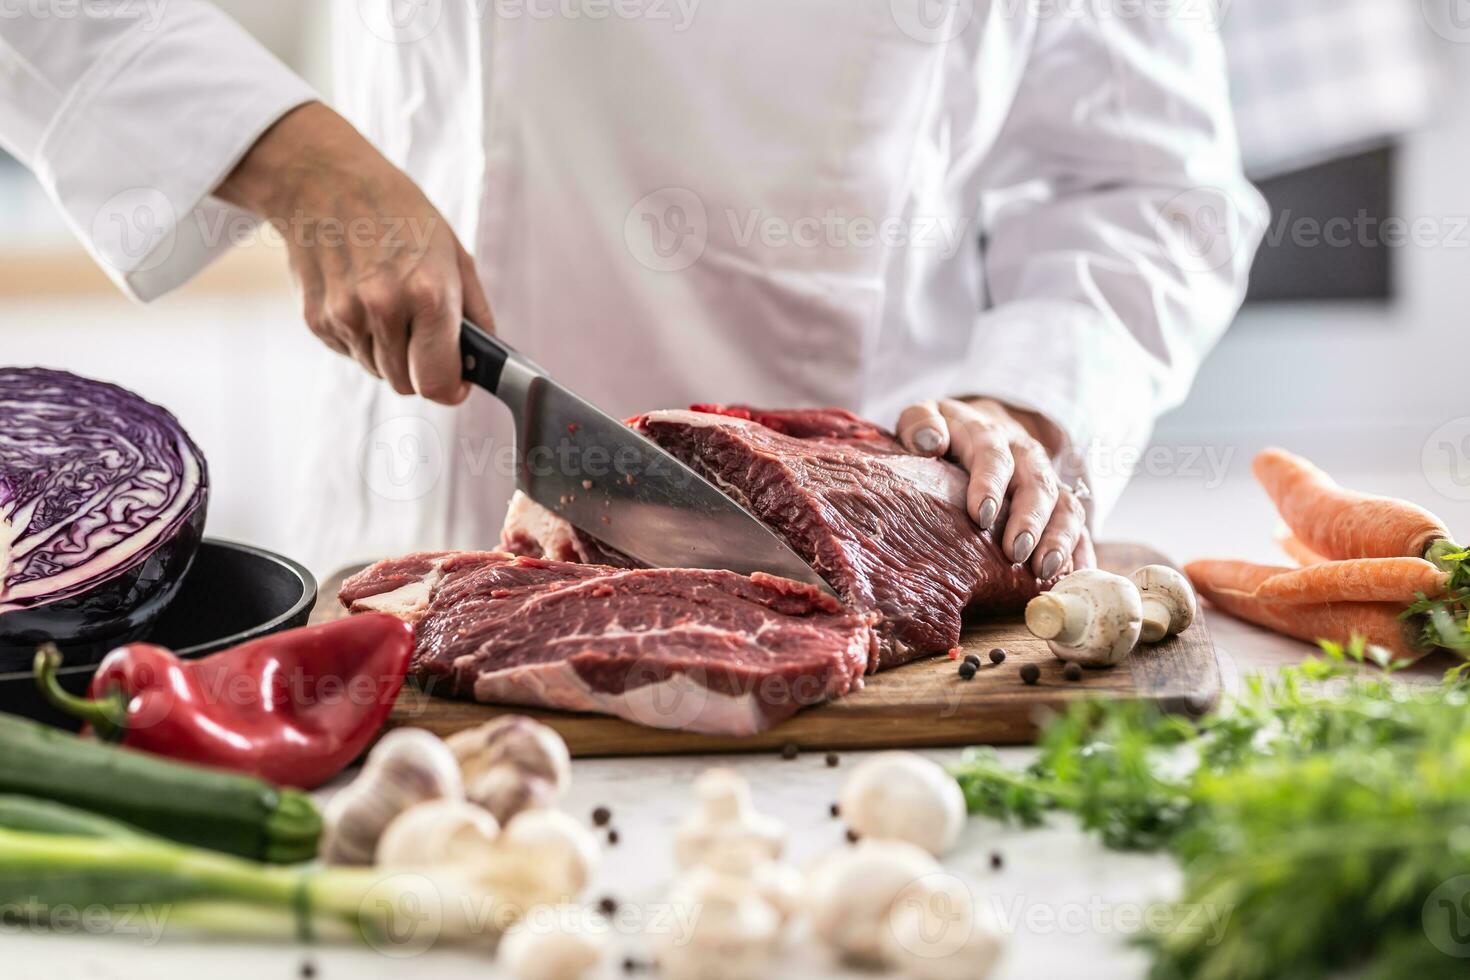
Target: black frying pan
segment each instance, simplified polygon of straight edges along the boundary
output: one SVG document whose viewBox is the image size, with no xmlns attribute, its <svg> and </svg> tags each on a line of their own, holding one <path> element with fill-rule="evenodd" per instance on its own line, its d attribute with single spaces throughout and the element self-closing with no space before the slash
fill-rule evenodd
<svg viewBox="0 0 1470 980">
<path fill-rule="evenodd" d="M 184 656 L 203 656 L 263 635 L 304 625 L 317 598 L 317 582 L 307 569 L 292 560 L 260 548 L 205 537 L 178 592 L 140 640 L 165 646 Z M 22 670 L 19 665 L 0 673 L 0 710 L 72 728 L 76 723 L 53 710 L 36 689 L 28 664 Z M 58 672 L 63 687 L 74 693 L 83 693 L 95 670 L 96 662 L 73 662 Z"/>
</svg>

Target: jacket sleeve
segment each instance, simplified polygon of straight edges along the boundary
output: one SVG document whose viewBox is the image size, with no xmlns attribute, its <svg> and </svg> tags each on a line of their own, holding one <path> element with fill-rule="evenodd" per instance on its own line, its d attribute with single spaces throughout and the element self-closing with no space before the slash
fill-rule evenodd
<svg viewBox="0 0 1470 980">
<path fill-rule="evenodd" d="M 212 5 L 194 0 L 171 0 L 164 4 L 94 2 L 82 4 L 38 0 L 12 9 L 0 22 L 0 145 L 32 170 L 92 256 L 127 293 L 146 301 L 180 285 L 255 225 L 253 219 L 210 195 L 257 138 L 289 109 L 316 98 L 309 86 Z"/>
<path fill-rule="evenodd" d="M 1249 267 L 1267 219 L 1264 203 L 1242 174 L 1218 35 L 1211 25 L 1161 16 L 1097 17 L 1080 10 L 1069 16 L 1042 16 L 1030 27 L 1031 50 L 1009 114 L 982 168 L 980 214 L 989 307 L 979 314 L 967 360 L 957 368 L 950 395 L 986 395 L 1044 414 L 1065 433 L 1069 444 L 1058 464 L 1063 480 L 1085 479 L 1092 492 L 1091 518 L 1100 521 L 1122 492 L 1159 414 L 1183 400 L 1201 361 L 1232 321 L 1244 293 Z"/>
</svg>

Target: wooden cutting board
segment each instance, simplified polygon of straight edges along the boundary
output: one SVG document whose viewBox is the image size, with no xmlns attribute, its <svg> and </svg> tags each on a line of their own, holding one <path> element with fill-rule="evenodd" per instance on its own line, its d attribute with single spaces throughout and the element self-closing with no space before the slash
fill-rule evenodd
<svg viewBox="0 0 1470 980">
<path fill-rule="evenodd" d="M 770 731 L 743 737 L 712 736 L 649 728 L 606 716 L 494 706 L 443 699 L 406 686 L 392 714 L 389 725 L 421 727 L 444 736 L 508 713 L 529 715 L 559 731 L 575 756 L 612 756 L 770 750 L 793 745 L 800 749 L 854 749 L 1031 743 L 1045 714 L 1065 709 L 1069 703 L 1088 696 L 1149 701 L 1168 711 L 1196 715 L 1212 708 L 1219 698 L 1222 676 L 1203 613 L 1187 632 L 1158 645 L 1142 647 L 1114 669 L 1085 670 L 1080 681 L 1065 680 L 1061 661 L 1025 629 L 1020 614 L 1003 619 L 979 620 L 967 624 L 962 637 L 963 651 L 981 656 L 982 667 L 970 682 L 959 678 L 957 663 L 941 655 L 868 677 L 862 691 L 804 710 Z M 1125 574 L 1142 565 L 1167 561 L 1155 551 L 1135 544 L 1105 544 L 1098 550 L 1101 567 Z M 1042 672 L 1035 686 L 1021 682 L 1020 667 L 1034 662 Z M 335 604 L 336 581 L 325 587 L 322 613 Z M 1006 650 L 1004 662 L 992 666 L 987 653 L 996 647 Z"/>
</svg>

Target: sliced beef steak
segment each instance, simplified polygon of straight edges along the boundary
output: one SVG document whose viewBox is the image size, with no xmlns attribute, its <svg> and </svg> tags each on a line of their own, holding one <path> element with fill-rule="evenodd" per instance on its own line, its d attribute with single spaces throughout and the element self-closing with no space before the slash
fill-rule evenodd
<svg viewBox="0 0 1470 980">
<path fill-rule="evenodd" d="M 412 670 L 429 691 L 487 701 L 606 713 L 654 727 L 737 735 L 766 729 L 801 708 L 858 688 L 875 642 L 871 615 L 849 610 L 821 590 L 782 579 L 714 571 L 630 569 L 514 556 L 500 551 L 416 554 L 375 564 L 344 583 L 338 598 L 354 612 L 380 609 L 414 621 L 418 639 Z"/>
<path fill-rule="evenodd" d="M 1014 611 L 1045 587 L 1025 566 L 1010 563 L 991 534 L 980 531 L 965 512 L 966 473 L 952 463 L 910 454 L 892 434 L 842 410 L 761 411 L 742 407 L 696 406 L 690 411 L 656 411 L 632 420 L 634 426 L 729 493 L 780 534 L 823 576 L 852 608 L 878 613 L 880 642 L 870 670 L 882 669 L 958 645 L 964 610 L 980 613 Z M 521 554 L 545 554 L 570 560 L 628 561 L 521 496 L 511 505 L 502 545 Z"/>
</svg>

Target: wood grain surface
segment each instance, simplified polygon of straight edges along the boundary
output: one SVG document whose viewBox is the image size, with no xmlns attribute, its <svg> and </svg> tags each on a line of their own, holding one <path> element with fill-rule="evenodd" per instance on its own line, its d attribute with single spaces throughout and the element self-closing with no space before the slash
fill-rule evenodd
<svg viewBox="0 0 1470 980">
<path fill-rule="evenodd" d="M 1062 710 L 1071 702 L 1086 697 L 1133 698 L 1152 702 L 1171 712 L 1198 715 L 1217 703 L 1222 683 L 1219 664 L 1203 614 L 1186 633 L 1158 645 L 1142 647 L 1116 668 L 1084 671 L 1080 681 L 1065 680 L 1062 664 L 1041 641 L 1029 634 L 1018 615 L 1002 620 L 976 620 L 967 624 L 962 639 L 963 652 L 978 654 L 983 665 L 971 681 L 961 680 L 956 662 L 940 655 L 866 678 L 864 690 L 805 710 L 770 731 L 743 737 L 712 736 L 647 727 L 607 716 L 493 706 L 441 698 L 409 685 L 400 696 L 389 725 L 420 727 L 444 736 L 508 713 L 528 715 L 558 730 L 576 757 L 772 750 L 794 745 L 800 749 L 853 749 L 1031 743 L 1045 714 Z M 1141 565 L 1166 561 L 1159 553 L 1138 545 L 1115 543 L 1099 547 L 1100 565 L 1124 574 Z M 324 583 L 316 619 L 340 615 L 334 599 L 342 575 Z M 1040 679 L 1034 686 L 1022 683 L 1019 669 L 1030 662 L 1040 667 Z M 987 654 L 996 647 L 1007 651 L 1003 663 L 992 665 Z"/>
</svg>

